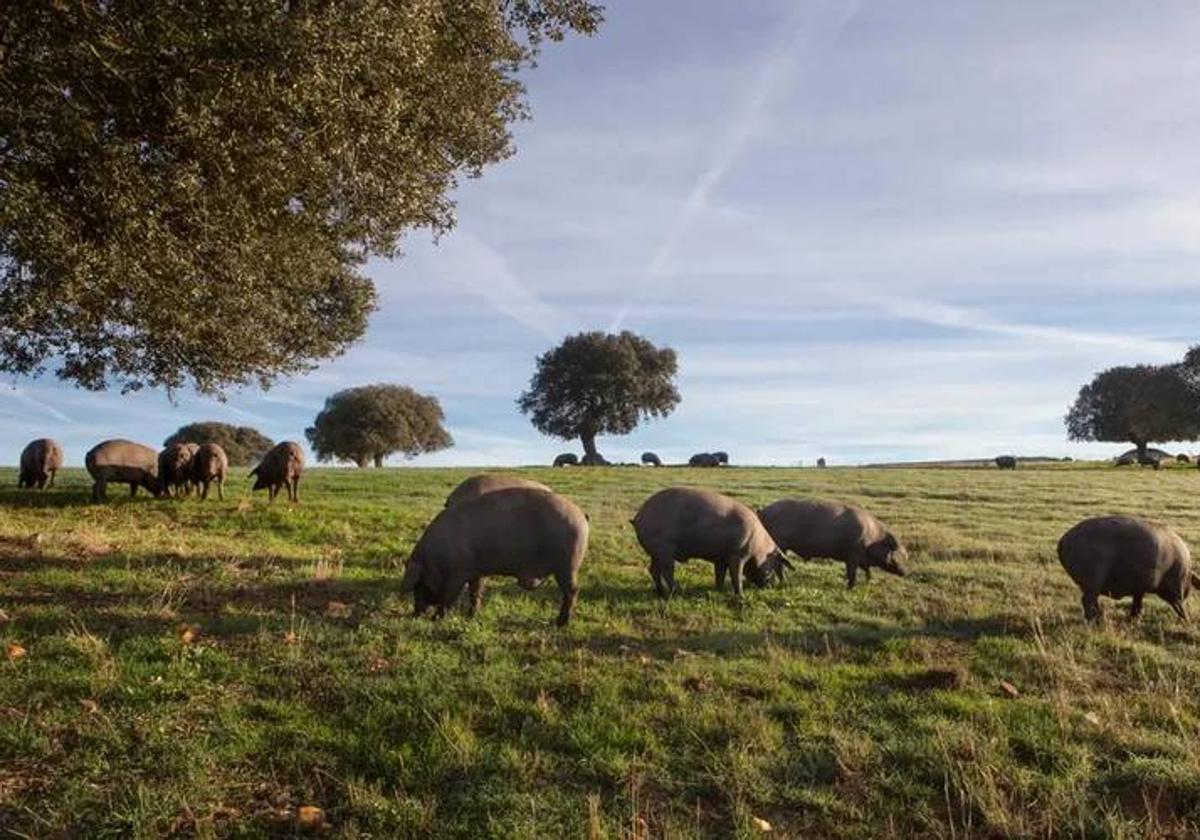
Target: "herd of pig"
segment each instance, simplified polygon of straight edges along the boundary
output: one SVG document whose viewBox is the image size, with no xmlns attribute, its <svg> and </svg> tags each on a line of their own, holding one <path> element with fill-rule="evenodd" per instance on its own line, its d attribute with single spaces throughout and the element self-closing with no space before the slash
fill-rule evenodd
<svg viewBox="0 0 1200 840">
<path fill-rule="evenodd" d="M 97 502 L 106 499 L 107 484 L 127 484 L 133 497 L 141 487 L 157 497 L 190 494 L 194 488 L 202 499 L 207 499 L 210 488 L 215 483 L 219 499 L 223 499 L 223 487 L 228 473 L 229 461 L 224 449 L 216 443 L 178 443 L 169 445 L 160 451 L 145 445 L 122 439 L 103 441 L 86 453 L 85 465 L 93 480 L 92 496 Z M 298 484 L 305 462 L 302 448 L 295 442 L 285 441 L 270 449 L 250 474 L 256 481 L 253 490 L 266 489 L 272 501 L 281 489 L 286 490 L 289 500 L 298 502 Z M 22 452 L 19 465 L 18 487 L 42 489 L 53 486 L 55 474 L 64 464 L 63 448 L 53 439 L 43 438 L 30 442 Z"/>
<path fill-rule="evenodd" d="M 650 559 L 649 570 L 658 597 L 668 599 L 676 591 L 675 564 L 698 558 L 714 563 L 716 588 L 721 591 L 728 576 L 738 597 L 746 579 L 759 588 L 783 581 L 788 551 L 803 559 L 828 558 L 844 562 L 847 585 L 853 588 L 860 570 L 867 579 L 874 567 L 903 577 L 907 553 L 900 541 L 880 520 L 862 508 L 819 500 L 783 499 L 756 511 L 731 498 L 708 489 L 677 487 L 657 491 L 645 501 L 631 521 L 638 541 Z M 481 606 L 483 579 L 493 576 L 515 577 L 521 587 L 532 589 L 548 576 L 556 579 L 562 598 L 557 624 L 568 623 L 579 591 L 578 573 L 586 552 L 590 521 L 577 505 L 538 482 L 509 475 L 481 475 L 467 479 L 448 496 L 444 510 L 428 525 L 408 560 L 400 590 L 412 595 L 417 615 L 435 608 L 435 618 L 444 614 L 468 588 L 472 616 Z M 1083 593 L 1084 613 L 1090 620 L 1100 618 L 1099 596 L 1132 597 L 1131 617 L 1139 615 L 1145 593 L 1157 594 L 1185 619 L 1184 603 L 1192 586 L 1200 583 L 1192 569 L 1188 547 L 1175 533 L 1160 525 L 1134 518 L 1110 516 L 1085 520 L 1066 533 L 1059 543 L 1060 562 Z"/>
<path fill-rule="evenodd" d="M 693 558 L 714 563 L 716 589 L 722 590 L 727 577 L 740 598 L 745 580 L 760 588 L 784 581 L 784 569 L 793 569 L 785 551 L 804 559 L 827 558 L 844 562 L 847 586 L 854 587 L 859 571 L 869 580 L 873 567 L 903 577 L 908 553 L 895 535 L 868 511 L 849 505 L 815 500 L 783 499 L 756 511 L 730 497 L 708 489 L 673 487 L 651 494 L 630 521 L 650 561 L 649 570 L 658 597 L 668 599 L 676 592 L 675 565 Z M 540 483 L 511 475 L 478 475 L 464 481 L 449 494 L 444 508 L 423 531 L 407 562 L 400 591 L 412 596 L 418 616 L 432 609 L 438 619 L 468 591 L 471 616 L 481 607 L 485 577 L 514 577 L 522 588 L 531 589 L 553 576 L 562 596 L 557 624 L 567 625 L 579 593 L 579 572 L 587 550 L 589 519 L 577 505 Z M 1130 617 L 1139 616 L 1145 594 L 1156 594 L 1186 620 L 1184 603 L 1193 586 L 1200 586 L 1186 543 L 1166 526 L 1133 517 L 1106 516 L 1087 519 L 1070 529 L 1057 544 L 1060 563 L 1082 592 L 1083 613 L 1090 621 L 1100 618 L 1099 596 L 1131 597 Z M 93 499 L 104 499 L 107 482 L 128 484 L 133 495 L 142 486 L 156 496 L 196 492 L 205 499 L 213 482 L 221 499 L 229 461 L 218 445 L 175 444 L 160 451 L 125 440 L 108 440 L 89 450 L 84 461 L 93 479 Z M 267 488 L 272 501 L 282 488 L 296 502 L 305 455 L 297 443 L 285 441 L 269 451 L 251 473 L 256 479 L 254 489 Z M 19 487 L 50 487 L 63 462 L 62 449 L 53 440 L 43 439 L 31 442 L 21 455 Z"/>
</svg>

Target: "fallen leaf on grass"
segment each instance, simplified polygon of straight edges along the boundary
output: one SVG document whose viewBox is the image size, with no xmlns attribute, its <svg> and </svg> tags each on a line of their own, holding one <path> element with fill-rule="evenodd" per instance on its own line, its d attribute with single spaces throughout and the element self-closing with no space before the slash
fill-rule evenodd
<svg viewBox="0 0 1200 840">
<path fill-rule="evenodd" d="M 289 631 L 284 634 L 283 639 L 284 643 L 288 645 L 294 645 L 299 643 L 299 635 L 293 631 Z"/>
<path fill-rule="evenodd" d="M 7 657 L 10 662 L 15 662 L 25 657 L 28 653 L 27 649 L 20 645 L 15 643 L 8 643 L 6 650 Z"/>
<path fill-rule="evenodd" d="M 299 825 L 308 828 L 322 828 L 326 823 L 324 810 L 318 807 L 309 805 L 311 806 L 301 806 L 297 812 L 297 821 Z"/>
<path fill-rule="evenodd" d="M 243 498 L 238 504 L 235 509 L 236 512 L 245 512 L 251 510 L 253 507 L 253 503 L 251 499 L 247 498 Z"/>
<path fill-rule="evenodd" d="M 326 611 L 326 615 L 333 618 L 343 618 L 349 616 L 352 610 L 351 606 L 339 601 L 331 601 L 327 603 Z"/>
<path fill-rule="evenodd" d="M 386 659 L 382 657 L 375 657 L 370 660 L 367 669 L 369 673 L 377 673 L 391 669 L 391 663 Z"/>
<path fill-rule="evenodd" d="M 1089 712 L 1083 715 L 1083 720 L 1094 726 L 1101 726 L 1101 718 L 1094 712 Z"/>
<path fill-rule="evenodd" d="M 1007 697 L 1013 699 L 1020 697 L 1020 691 L 1012 684 L 1006 681 L 1001 681 L 999 684 L 999 688 L 1002 694 Z"/>
<path fill-rule="evenodd" d="M 186 645 L 193 643 L 199 637 L 201 629 L 199 625 L 191 624 L 182 624 L 178 629 L 178 634 L 182 643 Z"/>
<path fill-rule="evenodd" d="M 755 826 L 761 831 L 765 833 L 771 832 L 773 828 L 770 822 L 762 818 L 756 816 L 752 816 L 752 820 Z"/>
<path fill-rule="evenodd" d="M 11 616 L 6 612 L 0 608 L 0 624 L 8 623 L 11 619 Z"/>
<path fill-rule="evenodd" d="M 89 699 L 81 699 L 80 704 L 83 710 L 91 714 L 96 714 L 99 710 L 99 706 L 96 701 Z"/>
</svg>

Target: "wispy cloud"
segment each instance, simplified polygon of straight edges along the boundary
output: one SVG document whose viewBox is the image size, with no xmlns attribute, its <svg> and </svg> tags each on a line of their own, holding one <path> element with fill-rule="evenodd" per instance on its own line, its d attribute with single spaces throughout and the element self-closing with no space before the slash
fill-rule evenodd
<svg viewBox="0 0 1200 840">
<path fill-rule="evenodd" d="M 838 4 L 831 14 L 823 14 L 815 22 L 806 3 L 798 3 L 793 13 L 783 27 L 785 35 L 767 54 L 750 86 L 744 103 L 731 122 L 728 131 L 718 140 L 708 164 L 698 175 L 685 199 L 680 212 L 649 263 L 648 274 L 658 276 L 667 272 L 681 238 L 701 212 L 709 205 L 711 195 L 741 157 L 752 138 L 767 127 L 770 105 L 795 71 L 806 43 L 818 37 L 835 37 L 858 10 L 858 0 Z"/>
<path fill-rule="evenodd" d="M 795 71 L 806 44 L 819 37 L 834 38 L 858 12 L 859 0 L 835 3 L 830 12 L 819 8 L 819 17 L 814 21 L 812 9 L 805 3 L 798 3 L 783 27 L 784 35 L 768 52 L 747 90 L 744 102 L 731 121 L 728 129 L 718 140 L 705 167 L 699 172 L 666 234 L 653 254 L 645 271 L 648 278 L 662 278 L 670 272 L 675 254 L 685 233 L 692 227 L 698 215 L 710 206 L 712 194 L 743 155 L 751 140 L 768 126 L 769 107 Z M 632 306 L 627 300 L 611 321 L 610 330 L 620 329 Z"/>
<path fill-rule="evenodd" d="M 1074 329 L 1055 325 L 1043 325 L 1000 320 L 974 309 L 926 300 L 916 300 L 869 294 L 851 294 L 852 297 L 882 310 L 896 317 L 936 326 L 1004 336 L 1028 341 L 1074 345 L 1090 345 L 1136 355 L 1142 361 L 1165 361 L 1179 358 L 1186 348 L 1174 343 L 1134 336 Z"/>
<path fill-rule="evenodd" d="M 556 341 L 575 326 L 571 318 L 545 301 L 513 271 L 504 255 L 471 232 L 460 227 L 448 236 L 438 247 L 435 258 L 429 262 L 443 277 L 484 302 L 494 310 L 552 341 Z"/>
<path fill-rule="evenodd" d="M 62 423 L 74 423 L 71 418 L 51 405 L 30 395 L 27 390 L 19 386 L 0 389 L 0 394 L 50 417 L 51 418 Z"/>
</svg>

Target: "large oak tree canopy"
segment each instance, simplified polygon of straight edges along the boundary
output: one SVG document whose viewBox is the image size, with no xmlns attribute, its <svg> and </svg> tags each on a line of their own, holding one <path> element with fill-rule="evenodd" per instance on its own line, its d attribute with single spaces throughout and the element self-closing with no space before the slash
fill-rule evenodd
<svg viewBox="0 0 1200 840">
<path fill-rule="evenodd" d="M 372 462 L 379 468 L 388 455 L 399 452 L 409 459 L 423 453 L 438 451 L 453 445 L 453 439 L 443 427 L 444 415 L 437 398 L 420 394 L 410 388 L 397 385 L 377 384 L 346 389 L 330 396 L 311 427 L 306 430 L 306 436 L 320 461 L 340 460 L 352 462 L 363 468 Z"/>
<path fill-rule="evenodd" d="M 373 285 L 359 271 L 368 256 L 393 256 L 403 233 L 415 227 L 444 232 L 453 222 L 450 192 L 459 176 L 472 175 L 511 152 L 509 124 L 526 114 L 518 70 L 531 63 L 541 40 L 598 27 L 600 8 L 587 0 L 466 0 L 330 2 L 326 0 L 15 0 L 0 15 L 0 370 L 27 375 L 54 366 L 60 377 L 89 388 L 194 387 L 205 393 L 303 371 L 360 338 L 375 301 Z"/>
<path fill-rule="evenodd" d="M 673 381 L 677 370 L 677 358 L 674 349 L 656 347 L 644 337 L 625 331 L 618 335 L 599 332 L 582 333 L 566 338 L 559 346 L 540 356 L 528 390 L 519 397 L 518 405 L 540 432 L 567 440 L 579 437 L 588 456 L 596 456 L 595 437 L 601 434 L 628 434 L 645 418 L 666 416 L 672 412 L 681 399 Z"/>
<path fill-rule="evenodd" d="M 183 426 L 165 440 L 163 446 L 168 447 L 177 443 L 194 443 L 198 444 L 213 443 L 220 445 L 226 453 L 229 463 L 236 466 L 246 466 L 258 463 L 262 458 L 276 443 L 253 427 L 238 426 L 216 421 L 206 421 L 193 423 Z"/>
<path fill-rule="evenodd" d="M 1097 374 L 1094 379 L 1083 387 L 1065 419 L 1069 438 L 1073 440 L 1134 443 L 1140 456 L 1144 458 L 1149 442 L 1190 441 L 1200 438 L 1200 402 L 1197 398 L 1197 391 L 1188 380 L 1187 361 L 1182 365 L 1145 365 L 1114 367 Z"/>
</svg>

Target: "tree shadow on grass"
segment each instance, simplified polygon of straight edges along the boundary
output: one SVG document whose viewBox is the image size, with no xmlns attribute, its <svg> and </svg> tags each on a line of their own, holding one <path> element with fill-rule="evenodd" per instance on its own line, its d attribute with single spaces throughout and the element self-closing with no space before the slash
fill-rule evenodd
<svg viewBox="0 0 1200 840">
<path fill-rule="evenodd" d="M 1026 621 L 1016 616 L 997 615 L 988 617 L 955 619 L 905 627 L 897 627 L 835 622 L 825 628 L 790 631 L 764 630 L 735 630 L 649 637 L 631 634 L 597 634 L 565 640 L 565 645 L 583 648 L 604 656 L 620 656 L 632 652 L 665 661 L 673 661 L 681 655 L 730 655 L 765 654 L 770 648 L 811 655 L 825 655 L 848 650 L 863 653 L 877 653 L 896 641 L 923 638 L 973 642 L 986 636 L 1026 637 L 1030 631 Z"/>
<path fill-rule="evenodd" d="M 56 488 L 38 491 L 11 489 L 0 489 L 0 506 L 13 509 L 59 509 L 81 507 L 130 499 L 127 484 L 109 483 L 106 502 L 95 502 L 92 498 L 90 486 L 79 486 L 67 488 Z M 146 503 L 153 502 L 154 498 L 144 488 L 140 488 L 134 500 Z"/>
<path fill-rule="evenodd" d="M 240 580 L 217 577 L 215 570 L 229 562 L 225 558 L 165 555 L 137 558 L 142 569 L 159 567 L 179 572 L 131 590 L 88 589 L 85 583 L 23 582 L 15 574 L 21 570 L 52 568 L 77 569 L 88 564 L 28 556 L 0 557 L 0 574 L 9 573 L 9 593 L 0 595 L 0 605 L 23 632 L 54 634 L 82 627 L 92 633 L 120 638 L 138 635 L 156 635 L 179 623 L 197 623 L 213 626 L 212 635 L 240 635 L 255 632 L 265 624 L 284 624 L 297 615 L 352 627 L 377 609 L 398 589 L 399 581 L 386 577 L 370 579 Z"/>
</svg>

